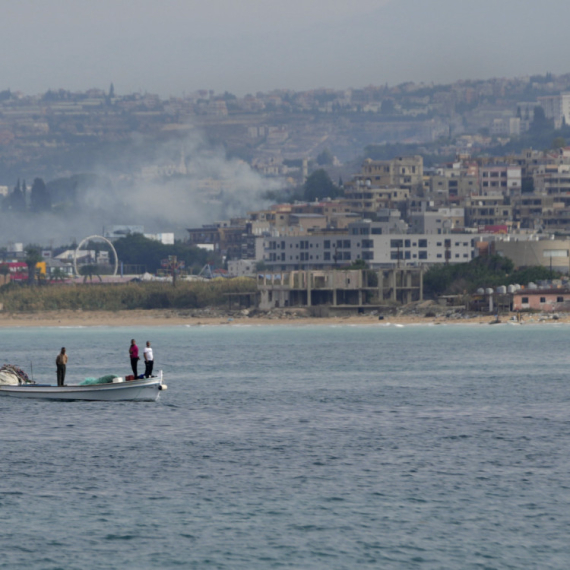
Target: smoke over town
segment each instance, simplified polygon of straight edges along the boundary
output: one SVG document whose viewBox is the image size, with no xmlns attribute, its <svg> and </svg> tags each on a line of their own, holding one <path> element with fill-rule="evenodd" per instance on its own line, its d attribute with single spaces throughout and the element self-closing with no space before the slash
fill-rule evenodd
<svg viewBox="0 0 570 570">
<path fill-rule="evenodd" d="M 278 182 L 264 179 L 246 163 L 237 159 L 227 159 L 223 148 L 208 145 L 200 135 L 194 133 L 184 138 L 160 143 L 151 142 L 140 137 L 134 139 L 123 156 L 115 157 L 110 167 L 104 164 L 93 165 L 91 176 L 77 179 L 72 185 L 62 185 L 60 181 L 46 181 L 52 196 L 52 211 L 39 213 L 3 212 L 0 234 L 2 244 L 13 242 L 51 244 L 55 245 L 69 243 L 89 235 L 101 233 L 103 226 L 115 224 L 130 224 L 143 225 L 146 232 L 174 232 L 177 238 L 184 238 L 187 228 L 243 215 L 249 210 L 264 206 L 262 195 L 265 191 L 280 187 Z"/>
</svg>

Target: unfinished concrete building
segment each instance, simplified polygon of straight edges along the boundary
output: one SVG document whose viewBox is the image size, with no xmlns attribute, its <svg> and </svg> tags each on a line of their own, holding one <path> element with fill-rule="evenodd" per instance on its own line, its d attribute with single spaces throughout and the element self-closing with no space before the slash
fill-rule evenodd
<svg viewBox="0 0 570 570">
<path fill-rule="evenodd" d="M 265 310 L 280 307 L 304 307 L 327 306 L 334 309 L 347 310 L 379 309 L 389 304 L 405 304 L 423 299 L 423 271 L 418 268 L 397 268 L 386 270 L 318 270 L 296 271 L 258 276 L 258 290 L 260 294 L 259 308 Z"/>
</svg>

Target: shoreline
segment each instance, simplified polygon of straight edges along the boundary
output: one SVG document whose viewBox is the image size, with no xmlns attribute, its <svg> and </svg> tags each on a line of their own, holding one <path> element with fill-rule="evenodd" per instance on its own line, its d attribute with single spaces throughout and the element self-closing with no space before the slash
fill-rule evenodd
<svg viewBox="0 0 570 570">
<path fill-rule="evenodd" d="M 367 314 L 352 316 L 315 317 L 286 314 L 280 315 L 272 314 L 261 316 L 249 316 L 241 314 L 198 316 L 171 310 L 128 310 L 112 312 L 108 311 L 80 311 L 63 310 L 32 313 L 0 313 L 0 328 L 47 327 L 98 327 L 102 326 L 117 327 L 189 326 L 244 326 L 300 326 L 333 325 L 365 326 L 394 324 L 405 325 L 418 325 L 455 324 L 459 325 L 476 324 L 494 324 L 495 319 L 494 315 L 480 315 L 465 317 L 455 315 L 447 316 L 395 315 L 385 315 L 382 320 L 376 315 Z M 545 313 L 523 314 L 523 324 L 570 324 L 570 314 L 554 315 Z M 500 324 L 512 323 L 516 325 L 516 313 L 500 315 Z"/>
</svg>

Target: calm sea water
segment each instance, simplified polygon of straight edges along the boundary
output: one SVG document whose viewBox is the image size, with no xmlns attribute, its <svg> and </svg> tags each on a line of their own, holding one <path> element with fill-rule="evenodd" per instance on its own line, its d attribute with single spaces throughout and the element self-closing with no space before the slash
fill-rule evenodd
<svg viewBox="0 0 570 570">
<path fill-rule="evenodd" d="M 56 328 L 0 330 L 0 359 L 27 368 L 32 359 L 35 379 L 55 381 L 55 358 L 62 345 L 69 349 L 68 381 L 106 373 L 128 374 L 128 340 L 153 341 L 158 368 L 164 368 L 168 388 L 158 403 L 41 402 L 0 399 L 0 569 L 144 569 L 148 568 L 297 569 L 407 568 L 438 569 L 568 568 L 570 564 L 570 399 L 568 326 L 424 326 L 397 328 L 380 324 L 366 327 L 256 327 Z"/>
</svg>

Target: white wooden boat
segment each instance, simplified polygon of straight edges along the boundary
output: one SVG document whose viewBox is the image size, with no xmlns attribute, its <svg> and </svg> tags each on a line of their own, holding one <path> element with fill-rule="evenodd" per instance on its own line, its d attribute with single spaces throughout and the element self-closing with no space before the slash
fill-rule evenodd
<svg viewBox="0 0 570 570">
<path fill-rule="evenodd" d="M 112 383 L 88 385 L 70 385 L 60 386 L 36 384 L 8 385 L 0 385 L 0 396 L 7 396 L 21 398 L 60 400 L 113 401 L 156 401 L 162 390 L 166 390 L 167 386 L 163 382 L 163 374 L 161 370 L 155 377 L 127 381 L 123 378 L 115 378 Z"/>
</svg>

